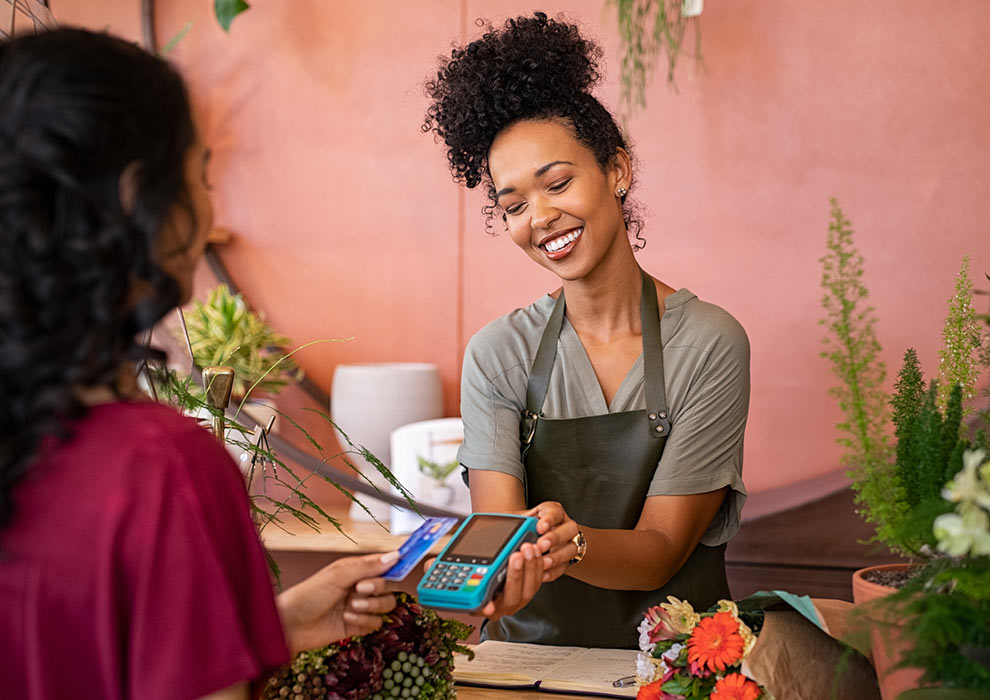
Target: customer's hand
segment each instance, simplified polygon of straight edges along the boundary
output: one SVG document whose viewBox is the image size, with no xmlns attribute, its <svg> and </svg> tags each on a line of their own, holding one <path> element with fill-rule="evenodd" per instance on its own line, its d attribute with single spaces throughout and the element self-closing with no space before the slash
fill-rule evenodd
<svg viewBox="0 0 990 700">
<path fill-rule="evenodd" d="M 290 588 L 278 596 L 278 607 L 289 648 L 293 654 L 303 650 L 317 648 L 344 638 L 364 634 L 381 627 L 383 614 L 392 610 L 396 603 L 394 596 L 386 590 L 386 581 L 378 577 L 398 560 L 398 551 L 383 555 L 376 554 L 343 558 L 333 562 L 302 582 Z"/>
</svg>

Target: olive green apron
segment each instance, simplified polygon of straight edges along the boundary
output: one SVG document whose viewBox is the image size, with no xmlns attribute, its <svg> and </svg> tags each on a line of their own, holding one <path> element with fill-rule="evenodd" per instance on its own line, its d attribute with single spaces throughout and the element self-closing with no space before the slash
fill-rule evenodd
<svg viewBox="0 0 990 700">
<path fill-rule="evenodd" d="M 666 402 L 658 304 L 653 281 L 644 271 L 641 309 L 646 409 L 571 419 L 547 419 L 539 415 L 546 395 L 565 309 L 564 295 L 562 291 L 543 334 L 529 379 L 526 408 L 521 423 L 526 496 L 528 508 L 548 500 L 560 502 L 569 516 L 583 526 L 602 529 L 635 529 L 671 428 Z M 724 566 L 724 545 L 710 547 L 699 544 L 683 567 L 661 588 L 651 591 L 615 590 L 596 587 L 565 575 L 555 581 L 543 584 L 533 600 L 520 612 L 485 625 L 483 638 L 561 645 L 626 648 L 638 648 L 638 626 L 646 609 L 666 600 L 668 594 L 690 601 L 698 611 L 706 609 L 719 599 L 730 597 Z"/>
</svg>

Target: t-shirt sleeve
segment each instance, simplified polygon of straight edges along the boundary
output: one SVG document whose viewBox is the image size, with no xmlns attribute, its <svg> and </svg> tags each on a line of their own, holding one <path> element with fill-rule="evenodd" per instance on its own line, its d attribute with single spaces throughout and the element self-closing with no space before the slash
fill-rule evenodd
<svg viewBox="0 0 990 700">
<path fill-rule="evenodd" d="M 276 607 L 265 557 L 253 524 L 242 478 L 232 460 L 210 434 L 191 423 L 186 431 L 149 442 L 135 454 L 135 477 L 147 482 L 125 512 L 121 525 L 123 579 L 127 587 L 127 664 L 129 696 L 146 700 L 198 698 L 242 681 L 254 680 L 288 661 L 289 656 Z"/>
<path fill-rule="evenodd" d="M 485 360 L 496 355 L 491 351 L 492 333 L 477 333 L 469 342 L 465 351 L 461 387 L 461 413 L 464 429 L 463 441 L 458 451 L 458 461 L 469 469 L 491 470 L 511 474 L 523 482 L 524 470 L 520 454 L 520 418 L 526 395 L 519 396 L 512 386 L 526 386 L 526 371 L 522 364 L 510 363 L 508 367 L 497 371 L 485 368 Z"/>
<path fill-rule="evenodd" d="M 742 481 L 743 437 L 747 419 L 750 393 L 749 344 L 744 329 L 726 313 L 720 320 L 715 340 L 696 379 L 692 381 L 683 405 L 672 416 L 671 432 L 647 495 L 684 495 L 708 492 L 728 486 L 730 491 L 701 541 L 704 545 L 714 546 L 726 542 L 738 531 L 742 507 L 746 498 L 746 491 Z"/>
</svg>

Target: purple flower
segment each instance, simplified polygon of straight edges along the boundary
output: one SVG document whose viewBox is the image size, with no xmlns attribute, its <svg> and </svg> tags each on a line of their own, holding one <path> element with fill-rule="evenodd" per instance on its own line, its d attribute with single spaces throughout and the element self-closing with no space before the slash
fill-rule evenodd
<svg viewBox="0 0 990 700">
<path fill-rule="evenodd" d="M 381 689 L 384 664 L 381 650 L 377 647 L 365 645 L 358 642 L 350 644 L 328 659 L 328 667 L 325 680 L 328 691 L 327 700 L 360 700 L 369 696 Z"/>
</svg>

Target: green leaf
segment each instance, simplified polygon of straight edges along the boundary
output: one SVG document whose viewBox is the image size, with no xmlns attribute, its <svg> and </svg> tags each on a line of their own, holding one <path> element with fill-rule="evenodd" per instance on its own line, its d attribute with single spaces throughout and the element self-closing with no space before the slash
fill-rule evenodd
<svg viewBox="0 0 990 700">
<path fill-rule="evenodd" d="M 243 0 L 215 0 L 214 10 L 218 22 L 225 32 L 229 32 L 232 21 L 241 13 L 251 7 Z"/>
<path fill-rule="evenodd" d="M 685 676 L 675 675 L 673 678 L 662 684 L 661 689 L 663 692 L 675 695 L 683 695 L 689 692 L 691 689 L 692 680 L 690 676 Z"/>
<path fill-rule="evenodd" d="M 189 33 L 193 26 L 193 22 L 191 20 L 185 24 L 181 30 L 170 39 L 168 41 L 159 52 L 160 56 L 164 57 L 171 53 L 175 48 Z"/>
</svg>

